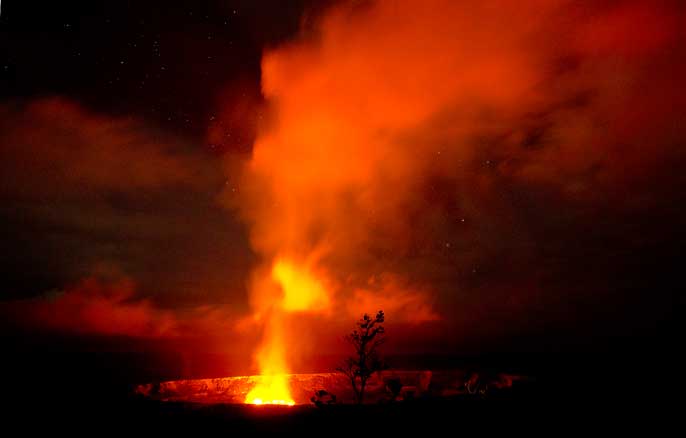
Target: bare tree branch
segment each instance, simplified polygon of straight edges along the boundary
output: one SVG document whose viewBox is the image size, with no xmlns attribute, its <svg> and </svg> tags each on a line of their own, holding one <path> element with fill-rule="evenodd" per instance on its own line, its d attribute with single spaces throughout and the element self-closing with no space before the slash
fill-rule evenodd
<svg viewBox="0 0 686 438">
<path fill-rule="evenodd" d="M 336 369 L 350 379 L 352 389 L 355 396 L 355 401 L 360 404 L 363 402 L 365 388 L 368 380 L 375 372 L 381 371 L 384 367 L 376 352 L 377 348 L 385 342 L 385 330 L 382 324 L 385 322 L 385 316 L 383 311 L 379 311 L 374 318 L 365 313 L 357 323 L 358 329 L 353 330 L 353 332 L 345 337 L 345 340 L 355 348 L 355 356 L 348 357 L 344 362 L 345 365 Z"/>
</svg>

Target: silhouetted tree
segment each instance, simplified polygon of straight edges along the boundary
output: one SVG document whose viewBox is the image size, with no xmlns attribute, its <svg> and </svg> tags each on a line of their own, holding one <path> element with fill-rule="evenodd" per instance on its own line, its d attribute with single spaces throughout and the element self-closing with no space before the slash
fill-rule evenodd
<svg viewBox="0 0 686 438">
<path fill-rule="evenodd" d="M 368 314 L 364 314 L 363 318 L 357 322 L 358 328 L 344 338 L 355 348 L 355 355 L 346 359 L 343 366 L 336 369 L 347 377 L 350 381 L 353 390 L 356 403 L 360 404 L 363 402 L 367 381 L 373 373 L 382 370 L 384 366 L 377 352 L 377 348 L 385 341 L 385 331 L 383 326 L 384 320 L 384 311 L 379 311 L 375 318 L 371 318 Z"/>
</svg>

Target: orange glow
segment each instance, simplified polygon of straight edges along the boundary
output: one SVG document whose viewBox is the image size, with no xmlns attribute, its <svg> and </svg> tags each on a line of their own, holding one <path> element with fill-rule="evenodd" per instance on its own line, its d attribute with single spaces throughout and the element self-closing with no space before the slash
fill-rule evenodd
<svg viewBox="0 0 686 438">
<path fill-rule="evenodd" d="M 284 310 L 291 312 L 297 311 L 320 310 L 326 310 L 329 306 L 329 298 L 322 283 L 309 272 L 306 270 L 299 270 L 293 265 L 284 260 L 277 260 L 272 270 L 272 277 L 274 281 L 281 285 L 283 296 L 282 306 Z"/>
<path fill-rule="evenodd" d="M 280 257 L 274 264 L 271 271 L 271 282 L 260 285 L 267 290 L 260 291 L 259 311 L 266 317 L 262 342 L 256 356 L 262 378 L 246 396 L 245 402 L 258 405 L 266 404 L 285 405 L 291 406 L 295 404 L 291 396 L 287 381 L 288 367 L 286 357 L 288 342 L 286 335 L 287 329 L 284 321 L 288 313 L 299 312 L 322 312 L 329 308 L 329 296 L 323 282 L 319 279 L 306 267 L 299 267 L 290 261 Z"/>
<path fill-rule="evenodd" d="M 268 404 L 293 406 L 296 403 L 292 400 L 287 383 L 286 375 L 281 374 L 273 376 L 264 376 L 263 380 L 256 385 L 246 396 L 246 403 L 258 405 Z"/>
</svg>

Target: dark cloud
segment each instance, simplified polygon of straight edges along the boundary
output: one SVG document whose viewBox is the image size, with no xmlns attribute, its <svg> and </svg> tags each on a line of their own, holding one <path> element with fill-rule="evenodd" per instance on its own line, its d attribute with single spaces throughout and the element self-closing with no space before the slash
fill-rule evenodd
<svg viewBox="0 0 686 438">
<path fill-rule="evenodd" d="M 156 190 L 162 187 L 187 186 L 196 190 L 216 182 L 217 176 L 207 171 L 208 165 L 200 154 L 191 152 L 190 147 L 159 131 L 155 131 L 132 119 L 103 117 L 92 113 L 65 99 L 56 98 L 35 101 L 19 108 L 6 105 L 2 107 L 2 161 L 5 167 L 2 174 L 2 195 L 21 197 L 25 199 L 60 196 L 66 198 L 106 192 L 117 193 L 141 190 Z"/>
<path fill-rule="evenodd" d="M 227 216 L 214 199 L 226 182 L 215 158 L 198 147 L 133 118 L 115 118 L 98 114 L 68 100 L 55 98 L 1 106 L 0 153 L 3 234 L 7 249 L 4 253 L 5 298 L 39 294 L 89 276 L 102 265 L 114 266 L 136 279 L 143 295 L 152 297 L 165 306 L 193 305 L 199 299 L 208 303 L 233 302 L 240 307 L 244 268 L 249 265 L 251 256 L 245 247 L 242 229 Z"/>
</svg>

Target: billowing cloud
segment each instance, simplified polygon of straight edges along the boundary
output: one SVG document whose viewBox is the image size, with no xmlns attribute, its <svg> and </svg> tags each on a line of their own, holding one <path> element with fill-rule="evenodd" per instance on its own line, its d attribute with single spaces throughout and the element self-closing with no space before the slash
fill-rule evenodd
<svg viewBox="0 0 686 438">
<path fill-rule="evenodd" d="M 137 281 L 144 296 L 166 306 L 212 305 L 229 302 L 241 307 L 244 272 L 250 264 L 250 254 L 244 243 L 243 231 L 216 202 L 216 197 L 226 183 L 216 156 L 195 142 L 164 131 L 149 121 L 97 112 L 66 98 L 56 97 L 0 104 L 0 206 L 1 236 L 11 250 L 1 256 L 6 287 L 2 299 L 36 296 L 49 289 L 60 289 L 92 275 L 101 264 L 116 266 Z M 197 303 L 197 295 L 203 296 L 202 303 Z"/>
<path fill-rule="evenodd" d="M 584 300 L 590 283 L 599 304 L 609 294 L 605 275 L 583 266 L 614 254 L 622 254 L 605 274 L 612 276 L 623 270 L 632 244 L 615 239 L 619 222 L 628 236 L 639 232 L 655 211 L 670 203 L 683 176 L 672 171 L 683 159 L 685 93 L 681 92 L 686 63 L 678 51 L 684 36 L 677 23 L 685 17 L 677 2 L 599 2 L 539 1 L 459 2 L 457 1 L 342 2 L 302 31 L 301 38 L 264 53 L 262 87 L 270 108 L 260 129 L 238 193 L 226 193 L 251 228 L 251 244 L 268 266 L 284 258 L 314 270 L 328 282 L 334 301 L 361 306 L 376 304 L 417 309 L 426 321 L 447 313 L 451 324 L 469 322 L 505 333 L 528 313 L 551 309 L 541 321 L 558 318 L 559 303 Z M 396 278 L 397 282 L 367 284 L 372 277 Z M 641 237 L 658 241 L 663 235 L 653 229 Z M 398 311 L 400 318 L 412 320 L 411 312 Z M 474 321 L 473 314 L 497 316 Z"/>
<path fill-rule="evenodd" d="M 203 347 L 223 351 L 232 350 L 229 346 L 241 345 L 239 341 L 248 342 L 253 338 L 237 326 L 238 313 L 227 305 L 200 304 L 191 306 L 162 307 L 145 296 L 134 280 L 115 271 L 101 269 L 98 273 L 60 289 L 53 290 L 33 298 L 0 302 L 0 313 L 3 317 L 3 326 L 35 333 L 95 337 L 124 337 L 151 341 L 160 340 L 178 342 L 192 341 L 195 345 L 186 349 L 198 353 Z"/>
<path fill-rule="evenodd" d="M 262 100 L 239 83 L 225 87 L 225 107 L 211 116 L 205 140 L 217 150 L 240 152 L 221 169 L 215 154 L 139 119 L 102 114 L 63 97 L 0 104 L 0 236 L 12 250 L 0 255 L 5 280 L 2 307 L 47 330 L 160 339 L 203 335 L 239 352 L 254 348 L 272 304 L 279 301 L 287 314 L 279 328 L 294 335 L 288 354 L 302 361 L 347 329 L 360 313 L 386 309 L 390 331 L 419 347 L 450 338 L 478 343 L 489 336 L 506 340 L 523 332 L 548 336 L 559 324 L 596 335 L 598 327 L 609 334 L 653 326 L 673 301 L 664 291 L 675 276 L 669 262 L 678 252 L 685 215 L 679 208 L 685 182 L 683 145 L 686 109 L 683 7 L 675 1 L 402 1 L 341 2 L 304 24 L 301 35 L 286 44 L 265 49 L 262 65 Z M 92 279 L 95 265 L 116 265 L 130 278 L 113 284 Z M 219 192 L 249 229 L 250 249 L 243 228 L 214 203 Z M 309 292 L 300 297 L 298 284 Z"/>
<path fill-rule="evenodd" d="M 188 146 L 160 131 L 156 131 L 139 121 L 127 118 L 116 118 L 95 114 L 66 99 L 52 98 L 34 101 L 24 105 L 3 105 L 0 109 L 0 157 L 3 166 L 1 187 L 5 196 L 33 196 L 44 197 L 52 195 L 76 196 L 99 191 L 126 191 L 157 188 L 176 185 L 199 187 L 207 181 L 207 176 L 199 171 L 203 166 L 199 157 L 191 152 Z"/>
<path fill-rule="evenodd" d="M 154 338 L 178 335 L 178 324 L 172 312 L 158 309 L 148 301 L 135 297 L 135 288 L 132 280 L 124 278 L 105 282 L 97 278 L 88 278 L 64 290 L 54 291 L 35 299 L 3 303 L 1 308 L 6 313 L 5 317 L 13 321 L 15 325 L 51 332 L 85 335 L 129 336 L 133 337 Z"/>
<path fill-rule="evenodd" d="M 367 287 L 354 290 L 347 304 L 350 321 L 359 316 L 362 309 L 382 309 L 397 321 L 401 321 L 411 324 L 417 324 L 440 320 L 440 316 L 433 308 L 433 303 L 427 300 L 428 294 L 422 290 L 415 290 L 399 284 L 400 280 L 388 274 L 378 277 L 373 277 L 368 280 Z"/>
</svg>

